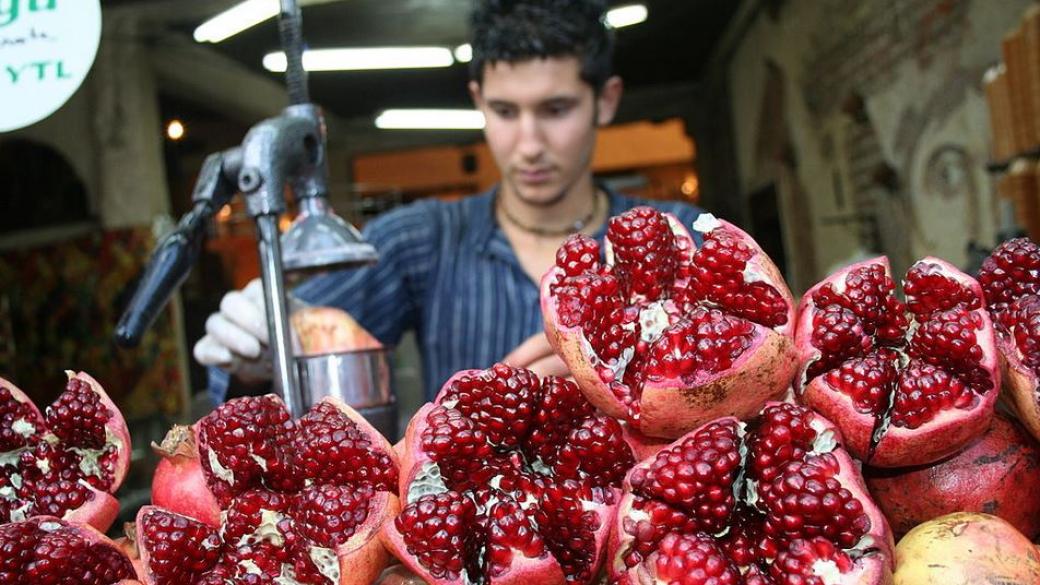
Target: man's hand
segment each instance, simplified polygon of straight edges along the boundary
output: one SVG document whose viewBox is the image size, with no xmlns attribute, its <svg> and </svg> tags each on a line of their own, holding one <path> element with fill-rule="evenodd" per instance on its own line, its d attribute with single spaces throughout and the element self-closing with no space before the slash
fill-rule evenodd
<svg viewBox="0 0 1040 585">
<path fill-rule="evenodd" d="M 563 377 L 570 377 L 571 373 L 563 361 L 554 353 L 544 332 L 539 332 L 526 340 L 501 360 L 512 367 L 523 367 L 531 370 L 541 377 L 552 375 Z"/>
<path fill-rule="evenodd" d="M 235 375 L 245 382 L 257 382 L 271 379 L 271 360 L 265 356 L 268 337 L 265 307 L 261 281 L 255 278 L 244 289 L 227 293 L 222 299 L 219 312 L 210 315 L 206 323 L 206 335 L 195 344 L 193 353 L 197 361 L 204 366 L 218 366 Z"/>
</svg>

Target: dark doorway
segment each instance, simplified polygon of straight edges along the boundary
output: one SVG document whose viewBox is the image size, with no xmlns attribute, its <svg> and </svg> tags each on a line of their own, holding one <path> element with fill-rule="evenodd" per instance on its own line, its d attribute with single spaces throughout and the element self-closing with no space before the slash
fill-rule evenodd
<svg viewBox="0 0 1040 585">
<path fill-rule="evenodd" d="M 770 256 L 786 279 L 788 275 L 787 261 L 783 239 L 783 231 L 779 207 L 778 195 L 775 182 L 770 184 L 752 193 L 749 199 L 751 234 L 766 253 Z"/>
</svg>

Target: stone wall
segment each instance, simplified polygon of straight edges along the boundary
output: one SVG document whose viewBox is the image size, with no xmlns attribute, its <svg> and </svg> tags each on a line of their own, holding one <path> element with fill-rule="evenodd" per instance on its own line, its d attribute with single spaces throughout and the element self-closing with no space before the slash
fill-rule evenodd
<svg viewBox="0 0 1040 585">
<path fill-rule="evenodd" d="M 789 0 L 773 10 L 760 10 L 729 64 L 729 81 L 741 191 L 745 196 L 773 183 L 778 185 L 785 246 L 793 289 L 804 289 L 836 266 L 875 251 L 890 254 L 896 271 L 904 270 L 914 259 L 931 254 L 964 266 L 968 242 L 993 246 L 997 222 L 992 181 L 985 169 L 991 139 L 981 82 L 984 70 L 1000 58 L 1002 36 L 1014 26 L 1031 2 L 1022 0 Z"/>
</svg>

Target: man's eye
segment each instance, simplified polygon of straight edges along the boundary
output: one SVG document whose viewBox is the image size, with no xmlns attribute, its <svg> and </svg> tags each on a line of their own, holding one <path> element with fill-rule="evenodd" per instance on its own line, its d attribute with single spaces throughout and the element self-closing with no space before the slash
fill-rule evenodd
<svg viewBox="0 0 1040 585">
<path fill-rule="evenodd" d="M 544 114 L 549 117 L 560 117 L 566 115 L 571 110 L 571 106 L 566 104 L 554 104 L 545 106 L 543 109 Z"/>
<path fill-rule="evenodd" d="M 513 108 L 503 107 L 496 107 L 491 109 L 498 117 L 507 119 L 515 117 L 517 111 Z"/>
</svg>

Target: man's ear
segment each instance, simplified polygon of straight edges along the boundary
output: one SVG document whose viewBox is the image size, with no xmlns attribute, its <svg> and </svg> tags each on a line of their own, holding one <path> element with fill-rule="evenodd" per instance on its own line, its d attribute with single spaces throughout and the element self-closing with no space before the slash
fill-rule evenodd
<svg viewBox="0 0 1040 585">
<path fill-rule="evenodd" d="M 606 126 L 614 119 L 623 91 L 623 80 L 618 76 L 611 76 L 604 84 L 597 97 L 597 125 L 602 126 Z"/>
<path fill-rule="evenodd" d="M 479 110 L 483 110 L 484 102 L 480 84 L 474 80 L 470 80 L 467 85 L 469 93 L 475 107 Z"/>
</svg>

